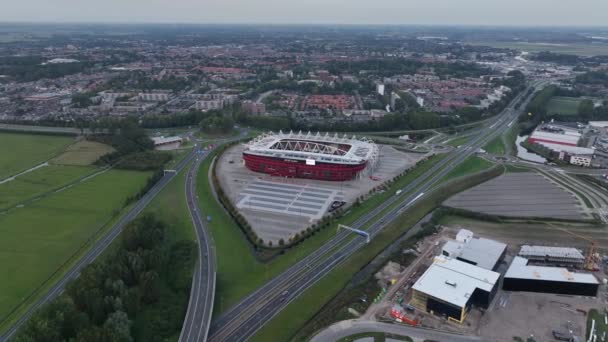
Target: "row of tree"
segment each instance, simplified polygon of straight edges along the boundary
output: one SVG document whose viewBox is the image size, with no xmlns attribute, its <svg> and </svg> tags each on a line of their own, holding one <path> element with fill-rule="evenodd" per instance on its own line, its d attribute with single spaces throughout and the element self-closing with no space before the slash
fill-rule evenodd
<svg viewBox="0 0 608 342">
<path fill-rule="evenodd" d="M 149 213 L 129 223 L 122 235 L 119 245 L 107 255 L 84 268 L 79 277 L 68 284 L 66 291 L 34 314 L 15 336 L 15 341 L 79 341 L 98 342 L 163 341 L 178 333 L 185 314 L 190 288 L 191 274 L 196 258 L 196 245 L 190 241 L 172 241 L 168 236 L 169 225 Z"/>
</svg>

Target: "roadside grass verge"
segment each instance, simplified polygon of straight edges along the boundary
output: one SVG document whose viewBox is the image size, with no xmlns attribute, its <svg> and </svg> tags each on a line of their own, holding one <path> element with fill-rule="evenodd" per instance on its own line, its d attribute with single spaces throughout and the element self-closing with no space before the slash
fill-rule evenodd
<svg viewBox="0 0 608 342">
<path fill-rule="evenodd" d="M 470 138 L 469 136 L 465 136 L 461 137 L 458 137 L 451 139 L 446 143 L 449 145 L 455 147 L 457 147 L 467 142 Z"/>
<path fill-rule="evenodd" d="M 216 315 L 226 310 L 245 296 L 302 258 L 313 252 L 332 236 L 336 234 L 335 228 L 337 223 L 350 224 L 370 210 L 377 206 L 393 195 L 395 190 L 401 188 L 415 179 L 442 159 L 444 155 L 436 156 L 420 164 L 382 193 L 376 193 L 358 206 L 354 206 L 345 213 L 343 217 L 329 227 L 314 234 L 298 244 L 281 252 L 282 254 L 265 263 L 259 261 L 255 256 L 255 252 L 240 229 L 213 196 L 208 179 L 208 174 L 212 159 L 218 152 L 212 152 L 208 159 L 204 161 L 198 174 L 197 187 L 200 209 L 204 216 L 211 216 L 211 221 L 208 225 L 216 247 L 217 271 L 217 281 L 214 311 Z"/>
<path fill-rule="evenodd" d="M 503 141 L 503 136 L 501 135 L 496 137 L 486 145 L 482 148 L 488 153 L 494 154 L 498 155 L 502 155 L 505 154 L 505 147 Z"/>
<path fill-rule="evenodd" d="M 604 318 L 604 314 L 600 313 L 597 309 L 592 309 L 588 311 L 587 319 L 586 332 L 585 336 L 586 336 L 585 340 L 588 340 L 590 335 L 591 331 L 592 320 L 595 320 L 595 331 L 597 336 L 601 338 L 604 333 L 608 333 L 608 325 L 605 324 Z"/>
<path fill-rule="evenodd" d="M 455 167 L 455 168 L 442 178 L 440 182 L 444 182 L 473 173 L 474 173 L 488 169 L 494 165 L 493 163 L 481 158 L 477 156 L 470 156 L 461 163 Z"/>
<path fill-rule="evenodd" d="M 502 174 L 505 169 L 501 166 L 496 166 L 470 177 L 461 178 L 448 182 L 415 203 L 385 228 L 367 245 L 358 251 L 307 290 L 292 302 L 252 337 L 249 341 L 285 341 L 293 339 L 301 328 L 317 314 L 322 307 L 338 294 L 351 280 L 352 276 L 364 267 L 377 255 L 414 225 L 423 217 L 439 205 L 450 196 Z M 297 341 L 306 339 L 310 336 L 298 336 Z"/>
<path fill-rule="evenodd" d="M 0 155 L 0 180 L 2 180 L 46 161 L 52 158 L 61 152 L 70 144 L 75 141 L 74 137 L 58 136 L 34 134 L 8 133 L 0 132 L 0 144 L 5 150 Z"/>
</svg>

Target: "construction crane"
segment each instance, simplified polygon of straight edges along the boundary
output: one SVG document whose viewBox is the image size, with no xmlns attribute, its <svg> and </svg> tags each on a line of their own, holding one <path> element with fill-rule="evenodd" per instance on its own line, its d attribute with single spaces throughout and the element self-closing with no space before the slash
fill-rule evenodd
<svg viewBox="0 0 608 342">
<path fill-rule="evenodd" d="M 554 227 L 569 234 L 589 242 L 590 243 L 589 247 L 586 252 L 585 257 L 585 261 L 584 268 L 589 271 L 594 271 L 594 265 L 596 250 L 596 245 L 594 241 L 589 238 L 573 232 L 564 228 Z"/>
</svg>

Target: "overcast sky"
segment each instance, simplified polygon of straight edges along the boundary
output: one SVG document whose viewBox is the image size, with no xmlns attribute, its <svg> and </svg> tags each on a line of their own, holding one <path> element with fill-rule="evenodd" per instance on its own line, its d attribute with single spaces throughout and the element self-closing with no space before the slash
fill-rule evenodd
<svg viewBox="0 0 608 342">
<path fill-rule="evenodd" d="M 164 22 L 213 23 L 326 23 L 349 24 L 430 24 L 505 25 L 608 26 L 608 0 L 398 0 L 1 0 L 0 21 L 99 22 Z"/>
</svg>

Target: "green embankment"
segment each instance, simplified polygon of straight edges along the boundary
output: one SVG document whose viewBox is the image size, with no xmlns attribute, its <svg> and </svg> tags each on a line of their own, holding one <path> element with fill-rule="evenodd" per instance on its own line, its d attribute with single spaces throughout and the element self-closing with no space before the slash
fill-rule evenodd
<svg viewBox="0 0 608 342">
<path fill-rule="evenodd" d="M 486 160 L 476 156 L 469 156 L 465 161 L 458 165 L 451 171 L 445 176 L 441 179 L 441 183 L 455 178 L 464 176 L 468 174 L 479 172 L 487 169 L 493 166 L 494 164 Z"/>
<path fill-rule="evenodd" d="M 4 151 L 0 155 L 0 180 L 23 171 L 47 160 L 58 154 L 74 141 L 74 137 L 12 133 L 8 133 L 0 132 L 0 145 Z"/>
<path fill-rule="evenodd" d="M 518 125 L 514 123 L 506 132 L 501 135 L 496 137 L 483 147 L 486 152 L 497 155 L 504 155 L 502 154 L 512 155 L 516 149 L 515 142 L 517 137 L 518 131 Z"/>
</svg>

